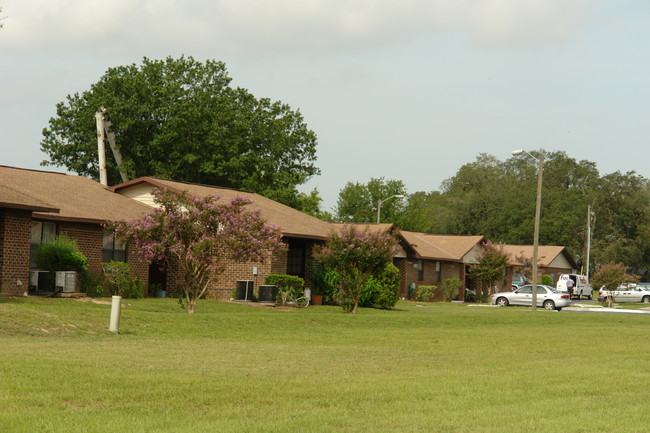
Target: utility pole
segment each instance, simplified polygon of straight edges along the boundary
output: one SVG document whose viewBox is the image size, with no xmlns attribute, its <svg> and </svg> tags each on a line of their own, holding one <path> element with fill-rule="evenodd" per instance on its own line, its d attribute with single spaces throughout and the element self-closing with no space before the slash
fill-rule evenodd
<svg viewBox="0 0 650 433">
<path fill-rule="evenodd" d="M 107 138 L 113 154 L 117 163 L 118 168 L 123 182 L 127 182 L 129 180 L 123 167 L 121 153 L 115 142 L 115 134 L 111 130 L 112 123 L 105 118 L 104 114 L 106 110 L 102 105 L 95 114 L 97 126 L 98 146 L 100 170 L 100 183 L 107 186 L 106 164 L 104 139 Z"/>
<path fill-rule="evenodd" d="M 587 244 L 586 265 L 586 269 L 585 274 L 589 279 L 590 259 L 590 255 L 591 233 L 591 218 L 592 214 L 591 205 L 588 205 L 587 226 Z"/>
<path fill-rule="evenodd" d="M 104 117 L 100 108 L 95 114 L 97 129 L 98 159 L 99 157 L 99 171 L 100 183 L 105 186 L 108 186 L 107 178 L 106 165 L 105 153 L 104 134 L 105 129 L 104 126 Z"/>
</svg>

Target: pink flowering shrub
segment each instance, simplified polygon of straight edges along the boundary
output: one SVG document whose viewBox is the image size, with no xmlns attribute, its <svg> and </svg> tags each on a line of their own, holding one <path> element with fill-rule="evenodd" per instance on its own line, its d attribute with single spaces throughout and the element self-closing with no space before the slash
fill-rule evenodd
<svg viewBox="0 0 650 433">
<path fill-rule="evenodd" d="M 248 210 L 244 207 L 251 202 L 239 196 L 228 203 L 220 202 L 218 196 L 195 197 L 187 193 L 176 193 L 164 190 L 155 190 L 154 201 L 160 206 L 139 219 L 128 221 L 118 221 L 113 224 L 116 235 L 129 244 L 129 249 L 150 262 L 164 262 L 170 270 L 175 263 L 179 273 L 179 287 L 184 293 L 188 308 L 188 313 L 194 313 L 198 299 L 206 292 L 211 276 L 223 272 L 227 261 L 244 262 L 261 262 L 269 258 L 272 253 L 285 247 L 281 240 L 281 236 L 277 228 L 267 225 L 258 212 Z"/>
<path fill-rule="evenodd" d="M 392 264 L 392 259 L 398 243 L 392 235 L 384 233 L 358 232 L 353 226 L 344 226 L 341 230 L 332 234 L 326 244 L 318 248 L 315 253 L 315 260 L 319 262 L 327 269 L 333 270 L 339 275 L 337 300 L 345 310 L 355 314 L 358 307 L 362 290 L 371 276 L 381 274 L 388 264 Z"/>
</svg>

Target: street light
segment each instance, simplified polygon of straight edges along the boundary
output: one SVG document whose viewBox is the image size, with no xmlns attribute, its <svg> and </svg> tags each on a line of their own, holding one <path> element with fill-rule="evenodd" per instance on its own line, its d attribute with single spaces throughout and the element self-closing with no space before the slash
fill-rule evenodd
<svg viewBox="0 0 650 433">
<path fill-rule="evenodd" d="M 534 238 L 532 264 L 532 311 L 536 311 L 537 303 L 538 264 L 539 225 L 540 223 L 542 178 L 544 155 L 540 153 L 540 157 L 536 157 L 530 153 L 524 150 L 515 150 L 511 152 L 514 157 L 524 153 L 539 161 L 537 180 L 536 205 L 534 228 Z"/>
<path fill-rule="evenodd" d="M 381 206 L 383 202 L 387 201 L 394 198 L 398 198 L 401 199 L 405 197 L 405 196 L 401 194 L 397 194 L 382 200 L 380 199 L 378 200 L 377 209 L 377 223 L 380 223 L 381 210 Z"/>
</svg>

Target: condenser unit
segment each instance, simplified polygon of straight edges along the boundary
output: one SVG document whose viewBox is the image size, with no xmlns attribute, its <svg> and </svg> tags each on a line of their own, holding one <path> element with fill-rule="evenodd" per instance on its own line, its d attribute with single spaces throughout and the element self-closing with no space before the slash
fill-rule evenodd
<svg viewBox="0 0 650 433">
<path fill-rule="evenodd" d="M 71 293 L 76 291 L 76 272 L 72 271 L 57 271 L 55 280 L 56 286 L 56 291 L 58 292 Z"/>
<path fill-rule="evenodd" d="M 50 275 L 48 271 L 30 271 L 29 278 L 29 291 L 51 291 L 50 282 Z"/>
</svg>

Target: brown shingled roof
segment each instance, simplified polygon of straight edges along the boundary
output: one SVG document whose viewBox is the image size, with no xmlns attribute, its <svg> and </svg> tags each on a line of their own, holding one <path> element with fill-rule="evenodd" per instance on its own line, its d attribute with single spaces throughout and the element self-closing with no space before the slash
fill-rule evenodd
<svg viewBox="0 0 650 433">
<path fill-rule="evenodd" d="M 420 257 L 424 259 L 446 260 L 453 261 L 461 261 L 465 255 L 477 245 L 486 239 L 482 236 L 437 235 L 424 233 L 405 231 L 401 230 L 400 234 L 416 253 Z"/>
<path fill-rule="evenodd" d="M 0 208 L 9 208 L 45 212 L 56 212 L 60 211 L 56 207 L 13 188 L 9 184 L 2 183 L 0 186 Z"/>
<path fill-rule="evenodd" d="M 243 192 L 236 189 L 174 181 L 152 177 L 143 177 L 110 188 L 116 192 L 129 187 L 144 183 L 160 188 L 167 188 L 172 191 L 185 191 L 196 196 L 218 195 L 223 200 L 230 200 L 236 197 L 244 197 L 252 202 L 251 207 L 260 211 L 263 218 L 269 223 L 279 227 L 284 235 L 304 238 L 319 239 L 326 239 L 332 231 L 330 223 L 319 219 L 255 193 Z"/>
<path fill-rule="evenodd" d="M 101 223 L 121 219 L 135 218 L 151 210 L 147 206 L 113 192 L 99 183 L 81 176 L 3 166 L 0 166 L 0 185 L 4 186 L 0 191 L 0 202 L 14 202 L 14 205 L 26 205 L 36 212 L 34 216 L 39 218 L 68 221 L 75 221 L 95 223 Z"/>
<path fill-rule="evenodd" d="M 539 259 L 538 262 L 541 267 L 549 267 L 551 263 L 561 254 L 564 254 L 568 261 L 575 268 L 579 267 L 573 258 L 563 246 L 544 246 L 540 245 L 538 248 L 538 255 Z M 533 245 L 503 245 L 503 249 L 511 258 L 511 264 L 519 264 L 515 258 L 521 256 L 531 259 L 533 255 Z"/>
<path fill-rule="evenodd" d="M 342 223 L 334 222 L 330 223 L 336 230 L 340 230 L 341 228 L 346 226 L 350 226 L 354 227 L 357 231 L 367 231 L 371 233 L 391 233 L 396 230 L 396 226 L 391 223 Z"/>
</svg>

